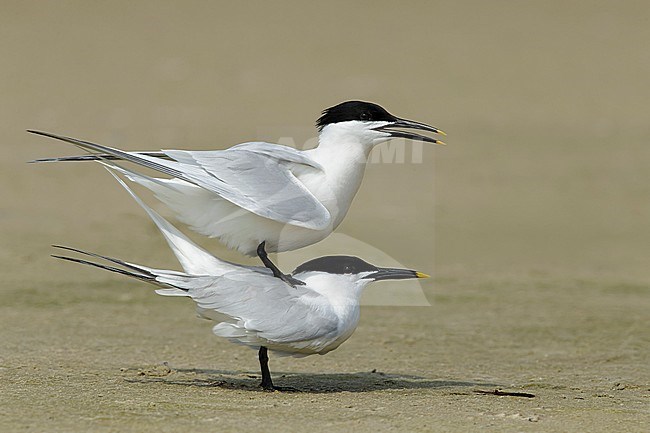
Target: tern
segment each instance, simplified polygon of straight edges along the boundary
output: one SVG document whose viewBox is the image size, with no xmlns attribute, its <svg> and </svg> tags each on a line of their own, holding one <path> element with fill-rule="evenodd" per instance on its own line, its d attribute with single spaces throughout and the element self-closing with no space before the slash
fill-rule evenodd
<svg viewBox="0 0 650 433">
<path fill-rule="evenodd" d="M 129 152 L 77 139 L 34 130 L 28 132 L 71 143 L 94 154 L 89 155 L 42 159 L 33 162 L 96 160 L 107 163 L 131 180 L 149 189 L 176 214 L 178 219 L 200 234 L 218 238 L 228 247 L 250 256 L 254 256 L 261 241 L 270 253 L 295 250 L 323 240 L 342 222 L 361 184 L 369 154 L 373 147 L 392 138 L 401 138 L 444 145 L 439 139 L 400 129 L 411 129 L 446 135 L 436 127 L 394 116 L 377 104 L 359 101 L 348 101 L 324 110 L 316 123 L 319 133 L 319 143 L 316 148 L 304 150 L 263 142 L 242 143 L 224 150 L 202 151 L 174 150 Z M 124 160 L 165 174 L 171 178 L 156 178 L 116 165 L 115 160 Z"/>
<path fill-rule="evenodd" d="M 325 256 L 308 261 L 298 266 L 292 273 L 292 278 L 302 281 L 304 285 L 291 285 L 273 275 L 275 271 L 265 267 L 239 265 L 221 260 L 199 247 L 143 202 L 115 173 L 115 178 L 145 210 L 161 232 L 183 268 L 184 272 L 156 269 L 64 246 L 54 247 L 107 261 L 110 265 L 68 256 L 52 255 L 56 258 L 97 267 L 151 283 L 159 288 L 155 292 L 165 296 L 185 296 L 195 301 L 199 316 L 216 322 L 212 329 L 215 335 L 258 350 L 262 380 L 260 386 L 266 390 L 283 390 L 273 384 L 268 364 L 268 349 L 284 356 L 302 357 L 317 354 L 325 354 L 337 348 L 352 335 L 360 319 L 359 299 L 364 288 L 373 281 L 424 278 L 429 276 L 413 270 L 377 267 L 359 258 L 350 256 Z"/>
</svg>

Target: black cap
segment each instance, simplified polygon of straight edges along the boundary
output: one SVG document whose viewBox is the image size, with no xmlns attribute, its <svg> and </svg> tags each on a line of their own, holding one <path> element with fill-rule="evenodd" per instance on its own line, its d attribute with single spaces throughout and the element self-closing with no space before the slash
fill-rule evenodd
<svg viewBox="0 0 650 433">
<path fill-rule="evenodd" d="M 302 264 L 295 269 L 292 274 L 295 275 L 304 272 L 314 271 L 319 272 L 324 272 L 332 274 L 358 274 L 362 272 L 374 272 L 379 271 L 377 267 L 372 265 L 357 257 L 349 256 L 325 256 L 308 261 Z"/>
<path fill-rule="evenodd" d="M 320 131 L 327 125 L 347 121 L 387 121 L 392 122 L 398 119 L 389 113 L 382 107 L 373 103 L 361 101 L 346 101 L 335 106 L 328 108 L 323 111 L 321 117 L 316 121 L 316 125 Z"/>
</svg>

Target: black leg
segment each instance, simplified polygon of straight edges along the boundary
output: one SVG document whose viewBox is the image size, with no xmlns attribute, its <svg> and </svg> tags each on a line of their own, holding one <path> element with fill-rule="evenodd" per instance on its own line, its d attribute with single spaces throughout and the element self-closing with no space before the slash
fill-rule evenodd
<svg viewBox="0 0 650 433">
<path fill-rule="evenodd" d="M 265 240 L 259 244 L 257 250 L 257 254 L 260 259 L 266 267 L 270 269 L 273 273 L 274 277 L 278 278 L 291 286 L 295 288 L 296 285 L 306 285 L 303 281 L 298 280 L 294 278 L 290 275 L 283 274 L 279 269 L 268 257 L 267 253 L 265 249 Z"/>
<path fill-rule="evenodd" d="M 281 391 L 292 392 L 297 391 L 295 388 L 275 386 L 273 383 L 268 365 L 268 352 L 267 347 L 261 346 L 258 353 L 262 377 L 260 385 L 265 391 Z"/>
<path fill-rule="evenodd" d="M 268 366 L 268 358 L 267 347 L 261 346 L 258 353 L 261 370 L 262 377 L 262 381 L 260 385 L 264 390 L 271 391 L 275 389 L 272 380 Z"/>
</svg>

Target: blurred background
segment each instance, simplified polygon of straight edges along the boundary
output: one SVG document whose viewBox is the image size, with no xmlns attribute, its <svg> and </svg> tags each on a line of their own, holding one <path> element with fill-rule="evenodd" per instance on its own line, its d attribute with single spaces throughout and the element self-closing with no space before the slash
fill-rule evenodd
<svg viewBox="0 0 650 433">
<path fill-rule="evenodd" d="M 87 431 L 98 424 L 130 431 L 189 431 L 223 413 L 219 426 L 237 431 L 266 429 L 268 420 L 325 428 L 344 419 L 348 432 L 362 417 L 369 432 L 393 426 L 396 431 L 412 431 L 436 424 L 449 431 L 472 431 L 482 424 L 496 431 L 521 431 L 519 420 L 540 420 L 558 431 L 634 430 L 647 420 L 650 254 L 650 49 L 650 4 L 646 1 L 331 1 L 325 2 L 109 1 L 0 1 L 0 265 L 1 393 L 0 424 L 11 430 Z M 447 132 L 448 147 L 403 143 L 404 163 L 389 156 L 398 147 L 377 149 L 352 208 L 338 231 L 324 242 L 277 258 L 287 272 L 300 260 L 327 253 L 357 254 L 386 267 L 397 263 L 434 275 L 409 291 L 401 283 L 376 285 L 388 307 L 364 308 L 358 331 L 342 348 L 324 357 L 272 359 L 272 372 L 293 372 L 279 379 L 309 394 L 270 396 L 283 404 L 270 406 L 266 395 L 255 392 L 258 363 L 252 351 L 214 338 L 207 323 L 195 320 L 189 300 L 167 300 L 122 277 L 50 259 L 51 244 L 64 244 L 160 268 L 179 267 L 153 224 L 98 164 L 26 164 L 31 159 L 79 153 L 72 146 L 25 133 L 25 129 L 39 129 L 127 149 L 219 149 L 254 139 L 303 146 L 314 146 L 314 122 L 323 109 L 349 99 L 373 100 L 399 116 L 431 124 Z M 540 399 L 493 398 L 472 394 L 472 386 L 508 386 L 540 395 Z M 217 255 L 238 262 L 256 263 L 212 241 L 194 237 Z M 164 215 L 171 216 L 145 191 L 143 197 Z M 148 367 L 166 360 L 162 377 Z M 231 417 L 244 407 L 252 417 Z M 431 304 L 428 308 L 395 307 Z"/>
<path fill-rule="evenodd" d="M 172 259 L 138 207 L 96 165 L 26 165 L 30 159 L 78 153 L 73 147 L 26 134 L 25 128 L 42 129 L 132 150 L 168 148 L 217 149 L 250 140 L 279 141 L 300 146 L 315 136 L 314 122 L 322 109 L 348 99 L 373 100 L 399 116 L 430 123 L 448 132 L 448 147 L 424 146 L 422 164 L 410 164 L 410 143 L 406 143 L 406 162 L 371 164 L 360 192 L 339 232 L 367 243 L 407 265 L 437 274 L 463 272 L 590 274 L 645 281 L 650 277 L 650 230 L 649 109 L 650 93 L 649 8 L 646 1 L 470 1 L 396 2 L 368 1 L 314 3 L 220 2 L 187 1 L 90 2 L 78 1 L 24 2 L 4 0 L 0 29 L 1 148 L 0 267 L 10 274 L 48 275 L 61 267 L 47 258 L 50 243 L 66 243 L 118 255 L 127 246 L 152 255 L 128 254 L 133 261 Z M 231 254 L 214 242 L 209 248 L 222 256 Z"/>
</svg>

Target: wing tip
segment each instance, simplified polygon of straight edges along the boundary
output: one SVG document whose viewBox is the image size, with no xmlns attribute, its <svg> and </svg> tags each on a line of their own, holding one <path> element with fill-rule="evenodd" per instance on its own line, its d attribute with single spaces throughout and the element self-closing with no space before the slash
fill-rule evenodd
<svg viewBox="0 0 650 433">
<path fill-rule="evenodd" d="M 41 131 L 33 129 L 27 129 L 26 132 L 29 133 L 37 135 L 39 135 L 54 138 L 56 138 L 56 135 L 43 131 Z"/>
</svg>

